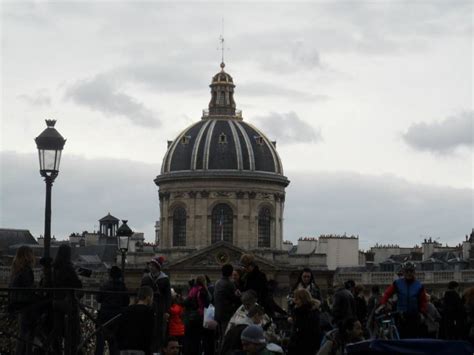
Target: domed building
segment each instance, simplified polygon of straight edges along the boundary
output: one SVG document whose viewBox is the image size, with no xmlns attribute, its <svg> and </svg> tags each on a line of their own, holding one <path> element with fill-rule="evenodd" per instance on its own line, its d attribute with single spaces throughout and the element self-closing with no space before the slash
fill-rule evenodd
<svg viewBox="0 0 474 355">
<path fill-rule="evenodd" d="M 159 188 L 160 208 L 160 250 L 176 257 L 207 247 L 220 242 L 225 242 L 241 249 L 264 252 L 283 251 L 283 216 L 285 196 L 285 189 L 289 182 L 283 171 L 283 167 L 276 149 L 276 142 L 272 141 L 261 131 L 243 119 L 242 112 L 236 109 L 234 94 L 235 85 L 233 79 L 224 69 L 225 65 L 222 62 L 220 71 L 212 79 L 210 100 L 208 110 L 204 110 L 201 120 L 184 129 L 174 140 L 168 142 L 168 149 L 163 160 L 161 174 L 154 179 Z"/>
</svg>

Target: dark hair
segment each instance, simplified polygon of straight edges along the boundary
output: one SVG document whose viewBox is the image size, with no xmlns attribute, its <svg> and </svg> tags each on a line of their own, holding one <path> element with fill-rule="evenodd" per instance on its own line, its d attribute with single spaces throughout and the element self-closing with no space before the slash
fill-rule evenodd
<svg viewBox="0 0 474 355">
<path fill-rule="evenodd" d="M 72 264 L 71 259 L 71 248 L 69 245 L 65 244 L 61 244 L 58 249 L 53 265 L 54 267 L 58 267 Z"/>
<path fill-rule="evenodd" d="M 306 267 L 305 267 L 300 273 L 296 283 L 295 284 L 292 289 L 292 291 L 296 290 L 299 284 L 302 283 L 302 277 L 304 273 L 310 273 L 311 277 L 309 282 L 310 284 L 314 283 L 314 276 L 311 269 Z"/>
<path fill-rule="evenodd" d="M 165 338 L 165 339 L 162 345 L 162 349 L 166 349 L 168 346 L 170 342 L 178 342 L 179 345 L 179 342 L 177 338 L 175 337 L 170 336 L 170 337 Z"/>
<path fill-rule="evenodd" d="M 34 267 L 35 262 L 35 258 L 33 250 L 28 246 L 25 245 L 18 248 L 12 264 L 11 271 L 11 276 L 14 276 L 27 267 L 31 269 Z"/>
<path fill-rule="evenodd" d="M 143 286 L 138 289 L 137 296 L 138 301 L 142 301 L 146 299 L 148 297 L 152 297 L 153 295 L 153 290 L 151 287 L 147 286 Z"/>
<path fill-rule="evenodd" d="M 358 322 L 358 319 L 353 317 L 349 317 L 344 319 L 338 324 L 339 334 L 344 337 L 346 336 L 346 332 L 351 330 L 353 329 L 356 322 Z"/>
<path fill-rule="evenodd" d="M 221 269 L 223 278 L 224 277 L 230 277 L 232 274 L 234 269 L 232 265 L 230 264 L 224 264 Z"/>
<path fill-rule="evenodd" d="M 455 281 L 450 281 L 448 285 L 448 289 L 452 290 L 457 288 L 459 287 L 459 283 Z"/>
<path fill-rule="evenodd" d="M 109 271 L 109 275 L 111 279 L 116 280 L 121 279 L 122 277 L 122 273 L 121 269 L 117 266 L 112 266 L 110 270 Z"/>
<path fill-rule="evenodd" d="M 371 292 L 374 294 L 378 294 L 380 293 L 380 289 L 378 285 L 374 285 L 373 287 L 372 285 Z"/>
<path fill-rule="evenodd" d="M 350 279 L 350 280 L 345 281 L 344 283 L 344 287 L 347 289 L 349 289 L 355 287 L 355 283 L 354 281 Z"/>
<path fill-rule="evenodd" d="M 265 312 L 264 308 L 256 304 L 249 309 L 248 314 L 249 317 L 253 317 L 253 316 L 258 314 L 259 315 L 264 315 L 265 313 Z"/>
</svg>

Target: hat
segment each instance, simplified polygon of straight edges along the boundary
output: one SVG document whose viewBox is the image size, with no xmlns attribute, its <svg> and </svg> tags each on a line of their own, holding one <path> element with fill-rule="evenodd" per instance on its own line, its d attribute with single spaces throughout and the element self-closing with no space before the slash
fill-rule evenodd
<svg viewBox="0 0 474 355">
<path fill-rule="evenodd" d="M 161 269 L 162 265 L 163 259 L 162 257 L 155 257 L 151 259 L 149 263 L 152 263 L 156 265 L 157 267 Z"/>
<path fill-rule="evenodd" d="M 257 325 L 250 325 L 245 328 L 241 334 L 241 340 L 247 342 L 255 344 L 264 344 L 267 342 L 266 341 L 262 327 L 261 327 Z"/>
</svg>

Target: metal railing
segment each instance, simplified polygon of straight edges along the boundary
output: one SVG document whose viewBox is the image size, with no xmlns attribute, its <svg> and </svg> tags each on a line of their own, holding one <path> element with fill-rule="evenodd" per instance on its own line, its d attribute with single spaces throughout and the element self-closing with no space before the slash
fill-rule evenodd
<svg viewBox="0 0 474 355">
<path fill-rule="evenodd" d="M 98 294 L 116 294 L 121 293 L 134 296 L 135 292 L 102 291 L 82 289 L 48 288 L 0 288 L 0 354 L 14 353 L 18 341 L 32 348 L 39 348 L 43 354 L 91 354 L 95 352 L 97 334 L 104 331 L 104 327 L 119 319 L 120 314 L 102 325 L 97 319 L 98 305 L 95 299 Z M 28 335 L 22 334 L 18 323 L 22 316 L 28 319 L 28 323 L 32 332 Z"/>
</svg>

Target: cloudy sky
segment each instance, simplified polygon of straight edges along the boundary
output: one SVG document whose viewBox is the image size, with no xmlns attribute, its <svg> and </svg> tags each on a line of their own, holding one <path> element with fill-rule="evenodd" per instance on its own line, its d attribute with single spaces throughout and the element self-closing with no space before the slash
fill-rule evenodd
<svg viewBox="0 0 474 355">
<path fill-rule="evenodd" d="M 459 243 L 474 225 L 473 198 L 473 5 L 471 1 L 342 1 L 303 3 L 295 2 L 125 2 L 107 1 L 85 2 L 1 2 L 1 57 L 0 228 L 29 228 L 36 237 L 43 233 L 44 185 L 39 175 L 34 138 L 44 129 L 46 117 L 58 119 L 57 128 L 67 139 L 60 174 L 53 188 L 53 233 L 60 239 L 72 233 L 97 228 L 97 220 L 109 212 L 128 221 L 133 229 L 143 231 L 149 241 L 153 239 L 153 226 L 160 213 L 154 178 L 159 172 L 167 141 L 174 138 L 181 129 L 198 120 L 209 101 L 210 78 L 219 70 L 220 56 L 218 39 L 224 23 L 226 69 L 237 83 L 235 99 L 246 120 L 261 128 L 276 144 L 290 182 L 285 209 L 285 239 L 324 234 L 359 234 L 362 249 L 376 242 L 412 245 L 429 236 L 451 244 Z"/>
</svg>

